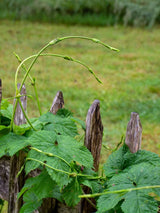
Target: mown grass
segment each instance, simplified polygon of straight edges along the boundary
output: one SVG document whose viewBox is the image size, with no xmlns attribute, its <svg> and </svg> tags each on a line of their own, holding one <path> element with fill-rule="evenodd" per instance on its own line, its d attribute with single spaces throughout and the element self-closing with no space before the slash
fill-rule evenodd
<svg viewBox="0 0 160 213">
<path fill-rule="evenodd" d="M 95 37 L 121 50 L 119 53 L 113 52 L 90 42 L 77 39 L 65 41 L 48 50 L 49 52 L 69 55 L 76 59 L 82 60 L 92 67 L 103 83 L 101 86 L 82 66 L 56 58 L 40 58 L 31 74 L 36 77 L 42 107 L 44 112 L 48 110 L 57 91 L 62 90 L 64 94 L 66 108 L 70 109 L 77 116 L 84 121 L 89 107 L 95 99 L 99 99 L 101 103 L 101 109 L 104 131 L 103 144 L 113 148 L 120 140 L 122 135 L 125 135 L 127 124 L 130 118 L 130 113 L 134 111 L 139 113 L 143 129 L 142 148 L 148 150 L 153 151 L 159 154 L 160 148 L 159 142 L 160 138 L 160 65 L 159 55 L 160 45 L 159 39 L 160 29 L 157 27 L 149 31 L 144 29 L 126 28 L 120 26 L 114 27 L 89 27 L 57 25 L 24 22 L 0 21 L 0 77 L 3 81 L 3 97 L 9 97 L 14 96 L 14 76 L 18 63 L 12 52 L 16 52 L 22 59 L 37 52 L 41 47 L 54 38 L 69 35 L 82 35 L 91 37 Z M 30 116 L 37 116 L 36 105 L 33 100 L 28 100 L 28 112 Z M 32 87 L 27 81 L 27 88 L 28 94 L 33 94 Z M 102 163 L 107 156 L 109 152 L 103 148 Z"/>
</svg>

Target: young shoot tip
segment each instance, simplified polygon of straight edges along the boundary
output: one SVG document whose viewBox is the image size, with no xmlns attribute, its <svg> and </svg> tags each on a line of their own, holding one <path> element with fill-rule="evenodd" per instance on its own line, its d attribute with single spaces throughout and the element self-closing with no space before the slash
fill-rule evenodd
<svg viewBox="0 0 160 213">
<path fill-rule="evenodd" d="M 120 51 L 120 50 L 111 46 L 105 44 L 105 46 L 111 50 L 118 52 Z"/>
<path fill-rule="evenodd" d="M 101 84 L 103 84 L 103 82 L 98 78 L 95 79 Z"/>
<path fill-rule="evenodd" d="M 20 58 L 16 52 L 13 52 L 13 53 L 19 62 L 21 63 L 21 59 Z"/>
<path fill-rule="evenodd" d="M 112 47 L 111 48 L 112 50 L 118 52 L 120 52 L 120 50 L 116 48 Z"/>
</svg>

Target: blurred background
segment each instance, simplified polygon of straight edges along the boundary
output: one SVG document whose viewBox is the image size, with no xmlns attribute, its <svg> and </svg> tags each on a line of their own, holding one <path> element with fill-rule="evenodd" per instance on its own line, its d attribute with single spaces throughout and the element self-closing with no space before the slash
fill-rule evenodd
<svg viewBox="0 0 160 213">
<path fill-rule="evenodd" d="M 78 0 L 75 1 L 71 0 L 10 0 L 0 0 L 0 19 L 8 18 L 6 19 L 24 20 L 39 21 L 56 23 L 75 24 L 83 24 L 93 26 L 104 26 L 109 25 L 120 24 L 138 26 L 146 26 L 151 27 L 155 24 L 160 22 L 160 0 L 120 0 L 122 1 L 116 0 Z"/>
<path fill-rule="evenodd" d="M 83 67 L 74 63 L 55 58 L 40 58 L 31 73 L 32 76 L 36 78 L 37 85 L 43 112 L 48 110 L 57 91 L 60 90 L 64 92 L 65 107 L 72 111 L 75 115 L 84 121 L 89 107 L 95 99 L 99 99 L 101 103 L 101 109 L 104 131 L 103 144 L 109 148 L 113 149 L 120 140 L 122 135 L 125 135 L 127 125 L 132 111 L 139 113 L 143 129 L 142 148 L 148 150 L 153 151 L 159 154 L 160 148 L 160 69 L 160 0 L 155 0 L 80 0 L 0 0 L 0 77 L 3 83 L 3 98 L 14 97 L 14 77 L 18 62 L 14 54 L 14 51 L 22 59 L 38 52 L 46 43 L 55 38 L 70 35 L 79 35 L 97 38 L 106 43 L 119 49 L 121 52 L 115 52 L 106 49 L 91 42 L 79 39 L 67 40 L 60 43 L 49 49 L 47 52 L 68 55 L 84 62 L 90 66 L 101 80 L 104 84 L 99 84 Z M 26 82 L 27 93 L 33 95 L 33 100 L 28 99 L 28 113 L 30 116 L 38 116 L 33 90 L 29 80 Z M 102 154 L 102 163 L 108 155 L 108 150 L 103 147 Z M 22 70 L 19 77 L 19 82 L 24 73 Z"/>
</svg>

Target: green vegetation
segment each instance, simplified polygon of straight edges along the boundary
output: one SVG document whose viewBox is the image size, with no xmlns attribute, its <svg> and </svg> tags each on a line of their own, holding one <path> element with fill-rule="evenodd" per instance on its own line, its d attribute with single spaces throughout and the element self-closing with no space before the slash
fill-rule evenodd
<svg viewBox="0 0 160 213">
<path fill-rule="evenodd" d="M 54 50 L 51 49 L 51 52 L 65 55 L 69 55 L 76 59 L 82 60 L 91 66 L 104 84 L 98 84 L 91 75 L 88 75 L 86 69 L 78 65 L 62 59 L 52 58 L 40 58 L 32 71 L 32 76 L 36 76 L 37 85 L 43 112 L 48 110 L 57 91 L 62 90 L 64 94 L 65 102 L 65 106 L 73 112 L 75 116 L 80 118 L 84 121 L 89 107 L 94 99 L 99 99 L 101 103 L 102 120 L 104 125 L 104 131 L 103 144 L 113 148 L 119 142 L 122 135 L 125 135 L 126 127 L 130 117 L 130 113 L 134 111 L 139 113 L 143 128 L 142 148 L 153 151 L 159 154 L 160 149 L 159 142 L 160 138 L 159 134 L 160 130 L 159 124 L 160 104 L 160 75 L 159 71 L 160 63 L 158 57 L 159 51 L 158 40 L 160 31 L 157 27 L 151 31 L 137 29 L 118 27 L 114 28 L 110 27 L 106 28 L 100 27 L 84 27 L 43 24 L 24 22 L 17 22 L 1 21 L 0 28 L 1 35 L 0 40 L 0 75 L 3 81 L 3 97 L 13 97 L 14 93 L 14 84 L 13 80 L 18 63 L 13 53 L 16 52 L 22 59 L 28 56 L 32 53 L 36 53 L 46 42 L 56 37 L 61 37 L 67 34 L 73 35 L 85 35 L 99 38 L 103 41 L 112 45 L 120 49 L 120 53 L 110 52 L 89 42 L 79 40 L 65 41 L 59 45 L 54 46 Z M 28 98 L 29 116 L 37 116 L 36 110 L 37 104 Z M 27 91 L 28 94 L 34 94 L 30 83 L 26 83 Z M 108 150 L 103 149 L 103 156 L 108 155 Z"/>
<path fill-rule="evenodd" d="M 78 136 L 77 128 L 75 123 L 75 119 L 69 111 L 65 109 L 60 109 L 56 115 L 48 112 L 33 120 L 30 120 L 31 125 L 25 124 L 19 126 L 13 125 L 13 132 L 8 132 L 8 127 L 11 131 L 10 122 L 8 126 L 5 121 L 11 120 L 13 111 L 9 104 L 5 101 L 2 101 L 0 114 L 1 118 L 0 133 L 1 131 L 0 144 L 0 158 L 4 155 L 12 156 L 16 154 L 21 150 L 25 151 L 25 156 L 24 164 L 18 174 L 19 176 L 24 168 L 26 175 L 33 170 L 38 168 L 41 172 L 35 177 L 28 178 L 18 196 L 19 199 L 23 195 L 24 204 L 20 210 L 20 213 L 31 213 L 40 207 L 44 198 L 50 197 L 55 198 L 59 201 L 64 203 L 68 206 L 72 207 L 78 204 L 82 198 L 98 197 L 96 206 L 93 204 L 99 213 L 113 212 L 117 211 L 127 213 L 131 213 L 136 209 L 137 212 L 157 213 L 159 204 L 158 197 L 160 194 L 160 178 L 158 174 L 160 173 L 160 158 L 157 154 L 144 150 L 140 150 L 135 153 L 131 153 L 125 144 L 118 150 L 113 152 L 109 157 L 103 168 L 104 173 L 102 176 L 93 171 L 93 159 L 92 155 L 86 147 L 79 141 L 77 141 L 75 136 Z M 89 187 L 92 194 L 83 194 L 83 186 Z"/>
<path fill-rule="evenodd" d="M 109 158 L 104 166 L 103 171 L 99 170 L 99 174 L 93 171 L 93 157 L 86 147 L 77 139 L 78 131 L 76 121 L 82 128 L 82 132 L 85 128 L 85 123 L 74 117 L 71 112 L 65 109 L 60 109 L 56 115 L 49 112 L 45 113 L 40 109 L 38 96 L 36 91 L 35 84 L 36 78 L 32 78 L 41 68 L 47 70 L 41 70 L 42 74 L 42 78 L 38 85 L 45 79 L 43 73 L 47 73 L 47 77 L 51 78 L 52 73 L 48 73 L 48 64 L 44 63 L 45 57 L 55 56 L 66 60 L 78 63 L 84 67 L 91 73 L 90 77 L 94 78 L 88 78 L 88 73 L 84 75 L 87 84 L 95 78 L 98 82 L 101 82 L 93 70 L 83 62 L 85 59 L 88 65 L 90 61 L 86 54 L 86 50 L 92 51 L 93 62 L 100 62 L 94 59 L 94 43 L 104 46 L 111 50 L 118 50 L 97 39 L 83 36 L 61 36 L 48 42 L 41 50 L 38 49 L 34 55 L 27 58 L 23 61 L 19 56 L 21 54 L 13 53 L 21 64 L 14 73 L 15 77 L 14 81 L 16 97 L 15 106 L 10 105 L 7 100 L 3 100 L 1 104 L 0 118 L 1 122 L 0 129 L 0 157 L 7 155 L 12 156 L 16 154 L 21 150 L 25 151 L 25 155 L 24 164 L 18 174 L 19 176 L 24 168 L 26 174 L 33 170 L 38 168 L 41 172 L 38 176 L 27 179 L 24 186 L 18 196 L 18 198 L 22 196 L 25 202 L 19 213 L 32 212 L 40 206 L 44 198 L 49 197 L 55 198 L 61 202 L 65 202 L 67 206 L 74 206 L 79 203 L 81 198 L 94 197 L 98 197 L 96 206 L 93 204 L 97 211 L 102 213 L 115 211 L 127 213 L 136 210 L 140 212 L 157 213 L 159 206 L 158 196 L 160 196 L 159 174 L 160 172 L 160 159 L 157 154 L 147 151 L 141 150 L 134 154 L 130 152 L 128 148 L 125 144 L 117 151 L 113 151 Z M 21 104 L 20 97 L 20 90 L 25 82 L 30 91 L 26 93 L 30 96 L 33 85 L 35 92 L 35 99 L 31 100 L 30 105 L 30 109 L 32 116 L 39 110 L 40 117 L 29 119 L 24 110 Z M 78 60 L 71 58 L 71 52 L 64 54 L 70 46 L 67 39 L 71 39 L 71 47 L 77 40 L 82 39 L 88 41 L 84 44 L 79 41 L 76 43 L 76 47 L 83 44 L 84 51 L 83 54 L 83 60 L 79 60 L 80 55 L 77 55 Z M 27 123 L 20 126 L 16 126 L 13 121 L 16 107 L 18 101 L 26 118 Z M 125 88 L 129 93 L 125 100 L 122 95 L 126 91 L 120 92 L 121 96 L 117 103 L 121 107 L 122 102 L 124 103 L 128 96 L 137 109 L 144 109 L 139 107 L 138 93 L 132 95 L 128 83 Z M 99 93 L 102 89 L 94 94 L 93 88 L 89 87 L 87 92 L 85 87 L 86 95 L 90 93 L 99 96 L 106 107 L 104 98 L 105 92 Z M 93 194 L 83 195 L 83 186 L 88 186 Z M 63 72 L 62 78 L 65 87 L 68 83 L 69 79 L 64 77 L 69 73 Z M 144 113 L 144 121 L 151 123 L 150 121 L 154 122 L 154 119 Z M 116 88 L 116 92 L 112 86 L 113 98 L 110 100 L 114 101 L 120 89 Z M 53 53 L 59 43 L 62 50 L 62 53 Z M 44 81 L 42 90 L 46 84 L 46 91 L 50 90 L 49 81 Z M 117 119 L 110 114 L 110 123 L 114 123 Z M 85 101 L 83 96 L 79 103 L 79 107 Z M 118 75 L 117 86 L 120 86 L 120 75 Z M 64 52 L 61 42 L 67 47 Z M 20 87 L 18 90 L 17 83 L 21 81 Z M 64 66 L 65 61 L 63 61 L 60 67 Z M 114 104 L 110 103 L 111 111 Z M 57 60 L 53 60 L 48 61 L 56 63 Z M 99 76 L 104 80 L 102 73 Z M 34 101 L 36 106 L 31 106 Z M 69 74 L 73 79 L 73 73 Z M 38 110 L 32 110 L 37 106 Z M 79 90 L 78 96 L 82 95 Z M 104 50 L 102 56 L 105 58 Z M 53 84 L 56 79 L 53 77 Z M 80 52 L 76 48 L 76 53 Z M 34 72 L 29 72 L 34 68 Z M 39 102 L 43 104 L 43 99 Z M 78 73 L 82 70 L 77 69 Z M 130 75 L 127 84 L 131 78 Z M 132 208 L 130 208 L 131 204 L 132 199 Z M 99 52 L 97 48 L 95 52 Z M 69 95 L 73 93 L 69 91 Z M 31 57 L 34 60 L 30 61 Z M 56 72 L 57 76 L 60 73 Z M 152 92 L 156 90 L 151 89 Z M 40 89 L 38 91 L 40 96 Z M 76 110 L 76 103 L 74 107 Z M 82 88 L 77 86 L 76 88 Z"/>
<path fill-rule="evenodd" d="M 74 1 L 70 0 L 38 0 L 34 1 L 30 0 L 0 0 L 0 18 L 2 19 L 7 18 L 17 20 L 23 20 L 25 19 L 33 21 L 40 21 L 56 23 L 75 24 L 91 25 L 98 26 L 102 25 L 104 26 L 108 25 L 121 24 L 137 26 L 146 26 L 151 27 L 155 24 L 160 22 L 160 4 L 159 0 L 120 0 L 122 1 L 114 0 L 78 0 Z"/>
<path fill-rule="evenodd" d="M 153 1 L 147 0 L 120 0 L 122 1 L 115 0 L 114 7 L 115 12 L 117 15 L 117 19 L 122 21 L 125 25 L 141 26 L 145 26 L 152 27 L 155 23 L 159 23 L 160 21 L 160 1 L 156 0 L 151 0 Z"/>
<path fill-rule="evenodd" d="M 130 152 L 126 146 L 122 146 L 120 149 L 112 153 L 109 157 L 107 161 L 104 166 L 104 172 L 107 178 L 107 180 L 104 185 L 104 191 L 99 193 L 81 196 L 82 197 L 99 197 L 97 204 L 98 209 L 97 213 L 106 213 L 122 212 L 126 213 L 141 212 L 153 212 L 157 213 L 158 207 L 155 201 L 152 196 L 148 196 L 151 187 L 147 187 L 147 183 L 150 184 L 152 183 L 152 187 L 155 183 L 155 187 L 156 188 L 151 188 L 156 195 L 159 191 L 156 186 L 159 182 L 159 178 L 156 172 L 160 172 L 159 167 L 160 162 L 160 158 L 154 153 L 148 152 L 144 150 L 141 150 L 134 154 Z"/>
</svg>

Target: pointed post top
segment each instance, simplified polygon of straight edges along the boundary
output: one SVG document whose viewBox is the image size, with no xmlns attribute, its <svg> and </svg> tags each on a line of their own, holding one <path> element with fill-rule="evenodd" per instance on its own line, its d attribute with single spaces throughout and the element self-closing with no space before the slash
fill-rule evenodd
<svg viewBox="0 0 160 213">
<path fill-rule="evenodd" d="M 54 99 L 51 107 L 50 110 L 51 113 L 56 114 L 58 110 L 64 107 L 64 103 L 63 94 L 61 91 L 58 91 Z"/>
<path fill-rule="evenodd" d="M 126 136 L 125 142 L 126 144 L 129 148 L 132 153 L 134 153 L 138 151 L 141 147 L 141 141 L 142 131 L 142 127 L 138 113 L 132 112 L 131 115 L 131 117 L 127 127 Z"/>
</svg>

